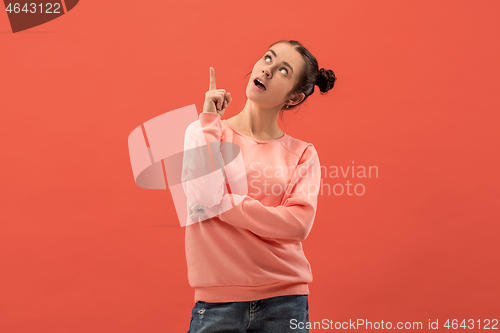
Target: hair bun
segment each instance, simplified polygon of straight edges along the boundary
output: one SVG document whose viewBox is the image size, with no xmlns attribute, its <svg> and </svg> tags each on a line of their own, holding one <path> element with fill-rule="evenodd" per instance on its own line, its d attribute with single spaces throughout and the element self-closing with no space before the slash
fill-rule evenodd
<svg viewBox="0 0 500 333">
<path fill-rule="evenodd" d="M 322 67 L 319 71 L 319 74 L 317 78 L 316 84 L 319 88 L 321 92 L 326 92 L 334 87 L 335 82 L 337 78 L 336 79 L 335 73 L 331 70 L 326 70 Z"/>
</svg>

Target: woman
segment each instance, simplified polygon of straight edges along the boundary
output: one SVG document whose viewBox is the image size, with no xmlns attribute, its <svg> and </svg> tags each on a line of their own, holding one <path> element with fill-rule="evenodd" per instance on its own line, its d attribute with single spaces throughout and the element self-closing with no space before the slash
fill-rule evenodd
<svg viewBox="0 0 500 333">
<path fill-rule="evenodd" d="M 221 119 L 232 99 L 230 93 L 216 87 L 214 70 L 210 67 L 210 87 L 205 96 L 204 106 L 197 125 L 202 131 L 210 151 L 212 168 L 216 160 L 222 160 L 217 142 L 232 142 L 240 147 L 248 184 L 248 194 L 243 197 L 232 193 L 226 177 L 214 186 L 201 186 L 195 189 L 183 183 L 190 205 L 190 219 L 205 216 L 203 220 L 186 226 L 186 254 L 189 284 L 195 288 L 195 301 L 188 333 L 203 332 L 309 332 L 305 326 L 308 321 L 308 282 L 312 281 L 311 269 L 302 249 L 301 241 L 309 234 L 315 217 L 321 177 L 319 158 L 314 145 L 294 138 L 283 132 L 277 124 L 278 113 L 297 107 L 313 93 L 316 84 L 323 93 L 333 88 L 336 78 L 332 70 L 319 69 L 316 59 L 298 41 L 280 41 L 273 44 L 253 68 L 246 90 L 247 100 L 242 112 L 226 120 Z M 194 129 L 188 127 L 185 143 L 193 138 Z M 230 209 L 218 209 L 230 203 Z M 183 170 L 183 176 L 187 175 L 189 167 Z M 239 197 L 235 206 L 233 198 Z"/>
</svg>

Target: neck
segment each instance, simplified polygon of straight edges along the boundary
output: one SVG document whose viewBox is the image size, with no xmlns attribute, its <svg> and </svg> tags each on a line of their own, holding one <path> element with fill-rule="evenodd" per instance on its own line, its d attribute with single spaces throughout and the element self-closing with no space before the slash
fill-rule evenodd
<svg viewBox="0 0 500 333">
<path fill-rule="evenodd" d="M 277 120 L 280 109 L 278 108 L 268 108 L 258 105 L 249 99 L 247 101 L 242 111 L 235 117 L 242 131 L 249 133 L 249 135 L 256 138 L 273 139 L 280 137 L 284 134 L 277 124 Z"/>
</svg>

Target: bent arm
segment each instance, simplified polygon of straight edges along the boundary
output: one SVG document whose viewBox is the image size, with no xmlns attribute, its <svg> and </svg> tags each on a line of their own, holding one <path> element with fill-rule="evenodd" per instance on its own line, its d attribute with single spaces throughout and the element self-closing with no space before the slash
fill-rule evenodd
<svg viewBox="0 0 500 333">
<path fill-rule="evenodd" d="M 307 237 L 311 229 L 316 215 L 318 198 L 321 180 L 321 170 L 318 155 L 312 143 L 304 152 L 295 171 L 286 193 L 284 204 L 276 207 L 265 206 L 259 201 L 247 196 L 242 196 L 235 194 L 225 194 L 222 200 L 219 217 L 222 221 L 235 226 L 246 229 L 261 237 L 273 240 L 282 243 L 294 243 L 302 241 Z M 230 209 L 226 207 L 231 207 L 231 199 L 240 203 Z M 206 211 L 215 212 L 210 207 Z"/>
<path fill-rule="evenodd" d="M 220 150 L 221 129 L 220 124 L 220 115 L 216 113 L 204 113 L 199 114 L 199 121 L 194 122 L 189 125 L 185 133 L 183 162 L 182 171 L 182 186 L 187 197 L 190 201 L 207 207 L 211 207 L 220 203 L 225 192 L 225 177 L 223 172 L 224 162 L 221 155 Z"/>
</svg>

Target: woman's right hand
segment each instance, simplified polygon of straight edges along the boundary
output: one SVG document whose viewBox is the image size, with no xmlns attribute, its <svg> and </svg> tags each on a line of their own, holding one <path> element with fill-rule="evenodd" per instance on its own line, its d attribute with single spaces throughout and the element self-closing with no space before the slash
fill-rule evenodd
<svg viewBox="0 0 500 333">
<path fill-rule="evenodd" d="M 223 89 L 216 89 L 216 86 L 214 69 L 210 66 L 210 82 L 209 89 L 205 95 L 205 100 L 203 108 L 203 112 L 209 112 L 218 113 L 222 117 L 228 105 L 232 100 L 231 94 Z"/>
</svg>

